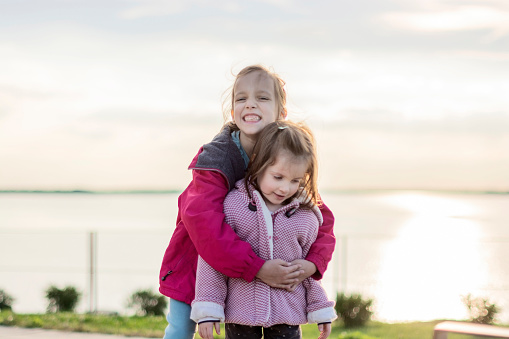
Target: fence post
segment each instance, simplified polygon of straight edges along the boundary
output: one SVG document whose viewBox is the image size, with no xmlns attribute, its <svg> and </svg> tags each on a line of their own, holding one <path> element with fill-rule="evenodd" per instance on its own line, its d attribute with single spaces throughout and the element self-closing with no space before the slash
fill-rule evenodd
<svg viewBox="0 0 509 339">
<path fill-rule="evenodd" d="M 97 232 L 89 232 L 89 247 L 90 251 L 89 264 L 90 269 L 89 274 L 89 312 L 94 314 L 97 310 L 97 267 L 96 269 L 97 261 Z"/>
</svg>

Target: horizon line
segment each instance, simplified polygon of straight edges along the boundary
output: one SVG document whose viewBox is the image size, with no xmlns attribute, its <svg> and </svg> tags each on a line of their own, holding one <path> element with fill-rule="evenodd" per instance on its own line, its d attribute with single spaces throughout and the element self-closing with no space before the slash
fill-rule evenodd
<svg viewBox="0 0 509 339">
<path fill-rule="evenodd" d="M 16 193 L 67 194 L 172 194 L 184 192 L 184 189 L 162 189 L 158 190 L 154 189 L 148 189 L 98 190 L 88 190 L 78 189 L 60 190 L 58 189 L 54 190 L 32 189 L 10 190 L 0 190 L 0 193 Z M 457 189 L 440 189 L 418 188 L 347 188 L 341 189 L 324 189 L 320 191 L 323 193 L 356 193 L 379 192 L 412 191 L 431 192 L 452 193 L 475 194 L 509 194 L 509 190 L 479 190 Z"/>
</svg>

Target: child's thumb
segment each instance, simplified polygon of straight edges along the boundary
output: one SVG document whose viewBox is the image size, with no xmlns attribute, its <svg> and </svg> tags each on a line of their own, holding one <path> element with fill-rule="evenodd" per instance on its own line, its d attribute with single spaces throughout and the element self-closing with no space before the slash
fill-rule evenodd
<svg viewBox="0 0 509 339">
<path fill-rule="evenodd" d="M 319 332 L 323 332 L 324 328 L 324 325 L 322 324 L 318 324 L 318 328 Z"/>
<path fill-rule="evenodd" d="M 220 335 L 220 323 L 218 322 L 216 322 L 214 323 L 216 334 Z"/>
</svg>

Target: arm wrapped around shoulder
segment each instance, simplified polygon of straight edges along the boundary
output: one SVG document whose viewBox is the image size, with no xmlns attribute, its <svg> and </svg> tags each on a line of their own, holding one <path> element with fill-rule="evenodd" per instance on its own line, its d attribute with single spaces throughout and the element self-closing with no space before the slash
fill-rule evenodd
<svg viewBox="0 0 509 339">
<path fill-rule="evenodd" d="M 316 267 L 316 273 L 311 277 L 317 280 L 322 279 L 323 275 L 327 268 L 328 263 L 331 261 L 335 246 L 336 241 L 333 230 L 334 230 L 334 217 L 330 209 L 322 202 L 320 209 L 323 219 L 323 223 L 319 228 L 317 237 L 310 249 L 305 259 L 314 263 Z"/>
</svg>

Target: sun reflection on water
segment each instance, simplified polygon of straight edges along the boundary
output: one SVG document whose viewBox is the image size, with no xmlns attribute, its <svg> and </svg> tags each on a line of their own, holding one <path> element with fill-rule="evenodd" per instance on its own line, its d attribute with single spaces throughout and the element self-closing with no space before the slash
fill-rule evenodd
<svg viewBox="0 0 509 339">
<path fill-rule="evenodd" d="M 439 197 L 423 193 L 400 193 L 382 198 L 384 203 L 410 212 L 409 218 L 402 226 L 395 239 L 389 242 L 385 248 L 379 274 L 379 281 L 376 302 L 377 318 L 384 321 L 399 321 L 443 319 L 444 318 L 463 319 L 467 317 L 466 309 L 460 297 L 478 289 L 485 282 L 486 276 L 479 254 L 480 226 L 471 217 L 477 212 L 474 206 L 449 198 Z"/>
</svg>

